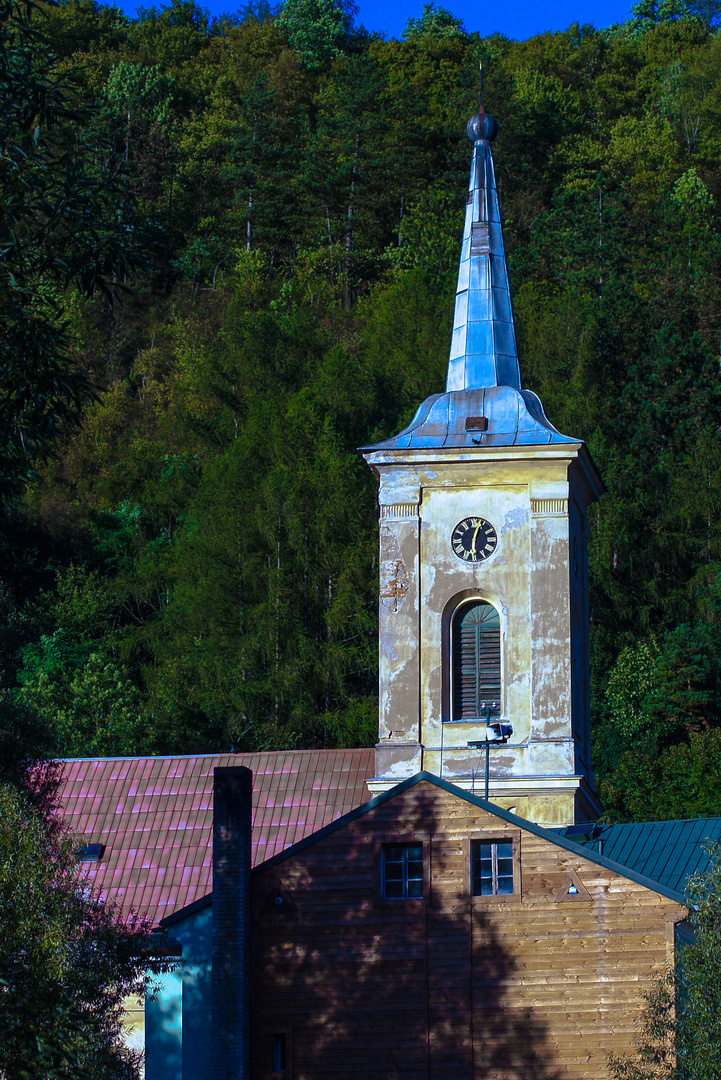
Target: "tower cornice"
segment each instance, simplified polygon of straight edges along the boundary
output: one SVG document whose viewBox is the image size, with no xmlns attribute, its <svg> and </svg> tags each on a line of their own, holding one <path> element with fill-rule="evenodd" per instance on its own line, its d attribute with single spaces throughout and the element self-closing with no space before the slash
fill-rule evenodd
<svg viewBox="0 0 721 1080">
<path fill-rule="evenodd" d="M 588 503 L 596 502 L 607 490 L 604 482 L 585 443 L 580 440 L 569 441 L 559 444 L 504 447 L 472 447 L 461 449 L 450 447 L 443 448 L 403 447 L 394 448 L 372 447 L 361 451 L 367 462 L 377 475 L 385 468 L 395 469 L 405 466 L 415 469 L 424 469 L 436 467 L 492 465 L 515 462 L 530 466 L 533 462 L 562 464 L 569 468 L 574 465 L 582 475 Z"/>
</svg>

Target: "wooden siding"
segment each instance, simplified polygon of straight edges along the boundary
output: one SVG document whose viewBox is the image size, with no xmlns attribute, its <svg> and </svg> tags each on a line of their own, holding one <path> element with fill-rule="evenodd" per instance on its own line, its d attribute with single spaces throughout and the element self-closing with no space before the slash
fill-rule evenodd
<svg viewBox="0 0 721 1080">
<path fill-rule="evenodd" d="M 254 949 L 253 1080 L 272 1077 L 269 1049 L 272 1033 L 288 1033 L 289 1056 L 285 1080 L 590 1080 L 607 1076 L 607 1055 L 632 1048 L 644 987 L 671 960 L 672 924 L 686 913 L 683 908 L 652 891 L 501 820 L 432 785 L 422 782 L 254 878 L 253 890 Z M 471 838 L 519 838 L 521 878 L 515 897 L 469 898 L 467 885 Z M 383 901 L 378 891 L 379 853 L 383 841 L 424 838 L 430 863 L 424 900 Z M 571 872 L 576 872 L 592 901 L 556 900 Z"/>
</svg>

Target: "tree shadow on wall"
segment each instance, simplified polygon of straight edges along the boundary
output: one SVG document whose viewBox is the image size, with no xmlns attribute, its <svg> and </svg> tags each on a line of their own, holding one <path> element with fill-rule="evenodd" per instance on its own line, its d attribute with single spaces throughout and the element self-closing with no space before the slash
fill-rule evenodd
<svg viewBox="0 0 721 1080">
<path fill-rule="evenodd" d="M 299 1080 L 349 1078 L 371 1080 L 560 1080 L 545 1028 L 512 978 L 518 964 L 506 944 L 518 904 L 494 902 L 486 908 L 471 900 L 462 883 L 469 836 L 444 832 L 443 802 L 459 805 L 458 799 L 426 783 L 413 787 L 270 869 L 254 874 L 255 989 L 253 1079 L 272 1076 L 271 1046 L 275 1031 L 288 1040 L 287 1075 Z M 424 841 L 424 862 L 431 870 L 424 900 L 386 901 L 379 895 L 380 853 L 383 842 Z"/>
<path fill-rule="evenodd" d="M 180 980 L 175 972 L 169 971 L 156 980 L 154 992 L 145 1002 L 145 1026 L 146 1038 L 144 1074 L 148 1080 L 178 1080 L 182 1075 L 182 1025 Z M 152 1038 L 147 1038 L 148 1032 L 152 1032 Z"/>
</svg>

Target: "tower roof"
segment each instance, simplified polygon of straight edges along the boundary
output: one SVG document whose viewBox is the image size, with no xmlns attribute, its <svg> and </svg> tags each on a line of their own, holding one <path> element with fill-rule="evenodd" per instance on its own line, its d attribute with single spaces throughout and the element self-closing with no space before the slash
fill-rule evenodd
<svg viewBox="0 0 721 1080">
<path fill-rule="evenodd" d="M 468 121 L 468 135 L 474 142 L 458 278 L 453 329 L 446 390 L 451 391 L 482 388 L 503 385 L 520 390 L 522 386 L 516 339 L 510 282 L 491 145 L 498 133 L 498 123 L 486 113 L 481 99 L 480 112 Z"/>
<path fill-rule="evenodd" d="M 546 418 L 541 401 L 533 392 L 523 389 L 517 348 L 511 288 L 491 146 L 498 132 L 498 122 L 484 110 L 482 80 L 479 112 L 468 121 L 467 133 L 474 143 L 459 269 L 453 329 L 445 393 L 432 395 L 421 405 L 412 423 L 396 436 L 363 451 L 414 449 L 450 449 L 523 446 L 581 442 L 560 433 Z"/>
</svg>

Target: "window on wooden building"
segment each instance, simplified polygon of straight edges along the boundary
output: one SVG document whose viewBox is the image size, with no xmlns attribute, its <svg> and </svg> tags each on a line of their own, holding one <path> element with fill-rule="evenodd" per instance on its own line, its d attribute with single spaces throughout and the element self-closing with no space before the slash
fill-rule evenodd
<svg viewBox="0 0 721 1080">
<path fill-rule="evenodd" d="M 473 896 L 483 896 L 512 895 L 514 891 L 514 859 L 513 842 L 486 842 L 479 840 L 473 840 L 471 850 L 472 862 L 471 871 Z"/>
<path fill-rule="evenodd" d="M 458 608 L 452 620 L 452 648 L 453 702 L 452 717 L 454 721 L 487 719 L 501 713 L 501 642 L 499 613 L 493 605 L 482 601 L 475 601 Z"/>
<path fill-rule="evenodd" d="M 272 1036 L 272 1071 L 276 1074 L 285 1074 L 287 1070 L 287 1042 L 285 1033 L 277 1033 Z"/>
<path fill-rule="evenodd" d="M 383 846 L 382 872 L 383 876 L 383 896 L 387 899 L 407 899 L 422 898 L 424 882 L 423 867 L 423 846 L 421 842 L 415 843 L 390 843 Z"/>
</svg>

